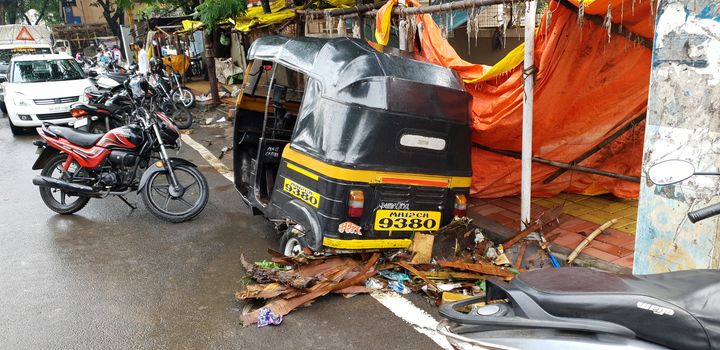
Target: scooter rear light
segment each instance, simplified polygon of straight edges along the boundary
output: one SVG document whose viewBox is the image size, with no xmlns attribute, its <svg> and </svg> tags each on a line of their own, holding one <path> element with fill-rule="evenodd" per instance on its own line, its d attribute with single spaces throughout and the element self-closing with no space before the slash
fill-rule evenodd
<svg viewBox="0 0 720 350">
<path fill-rule="evenodd" d="M 71 109 L 70 112 L 71 116 L 75 118 L 78 118 L 87 115 L 87 113 L 85 110 L 79 109 Z"/>
<path fill-rule="evenodd" d="M 456 194 L 455 197 L 453 215 L 455 217 L 462 217 L 466 216 L 467 212 L 467 199 L 465 195 L 461 194 Z"/>
<path fill-rule="evenodd" d="M 348 208 L 347 213 L 349 217 L 355 217 L 353 218 L 361 217 L 364 213 L 364 194 L 362 190 L 351 190 L 348 197 Z"/>
</svg>

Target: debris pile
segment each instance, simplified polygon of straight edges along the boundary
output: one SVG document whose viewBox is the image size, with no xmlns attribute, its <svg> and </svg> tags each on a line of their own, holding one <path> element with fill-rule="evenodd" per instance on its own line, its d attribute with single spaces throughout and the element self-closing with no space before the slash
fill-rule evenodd
<svg viewBox="0 0 720 350">
<path fill-rule="evenodd" d="M 486 278 L 509 280 L 526 267 L 534 268 L 549 266 L 546 244 L 540 234 L 536 245 L 529 244 L 533 232 L 538 233 L 548 229 L 556 223 L 560 211 L 551 211 L 513 237 L 500 244 L 490 241 L 469 218 L 457 218 L 434 234 L 415 233 L 411 247 L 407 250 L 372 253 L 336 255 L 314 255 L 307 247 L 301 256 L 291 257 L 269 250 L 273 260 L 269 262 L 248 263 L 242 258 L 242 263 L 250 276 L 256 283 L 248 285 L 236 294 L 238 301 L 261 300 L 266 302 L 263 307 L 242 315 L 241 320 L 244 326 L 256 323 L 260 326 L 280 323 L 285 315 L 319 297 L 332 293 L 351 297 L 357 294 L 382 291 L 403 294 L 414 292 L 424 295 L 435 305 L 467 298 L 484 293 Z"/>
<path fill-rule="evenodd" d="M 273 264 L 267 264 L 249 263 L 242 258 L 242 263 L 251 278 L 258 283 L 248 285 L 245 289 L 236 293 L 236 299 L 241 300 L 257 299 L 268 300 L 264 307 L 242 315 L 241 320 L 244 325 L 254 324 L 260 320 L 262 324 L 270 315 L 280 322 L 283 316 L 295 309 L 329 293 L 346 294 L 366 293 L 370 291 L 364 286 L 365 281 L 376 274 L 375 266 L 380 256 L 378 252 L 371 255 L 313 256 L 308 254 L 297 257 L 288 257 L 270 250 Z"/>
</svg>

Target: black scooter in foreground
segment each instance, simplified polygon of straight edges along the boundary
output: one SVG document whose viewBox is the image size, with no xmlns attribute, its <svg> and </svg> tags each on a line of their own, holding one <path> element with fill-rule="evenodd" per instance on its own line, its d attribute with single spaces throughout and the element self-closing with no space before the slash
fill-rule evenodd
<svg viewBox="0 0 720 350">
<path fill-rule="evenodd" d="M 585 268 L 539 269 L 522 273 L 508 283 L 497 279 L 487 279 L 485 295 L 443 305 L 438 312 L 448 320 L 440 323 L 438 329 L 456 349 L 524 350 L 579 349 L 587 350 L 674 349 L 690 350 L 720 349 L 720 270 L 690 270 L 638 276 L 607 273 Z M 667 185 L 683 181 L 693 175 L 720 175 L 720 173 L 697 173 L 691 164 L 684 161 L 672 160 L 655 164 L 648 172 L 649 179 L 658 185 Z M 720 214 L 720 203 L 687 214 L 692 223 Z M 479 303 L 470 313 L 457 311 Z"/>
</svg>

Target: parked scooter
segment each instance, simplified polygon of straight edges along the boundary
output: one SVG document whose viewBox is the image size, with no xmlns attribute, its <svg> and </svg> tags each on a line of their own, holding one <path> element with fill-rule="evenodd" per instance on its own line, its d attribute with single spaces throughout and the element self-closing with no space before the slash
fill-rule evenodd
<svg viewBox="0 0 720 350">
<path fill-rule="evenodd" d="M 584 268 L 538 269 L 522 273 L 508 283 L 495 278 L 487 278 L 485 295 L 443 305 L 438 312 L 447 319 L 438 326 L 438 332 L 445 336 L 456 349 L 529 350 L 568 349 L 603 350 L 625 349 L 680 349 L 687 350 L 720 348 L 720 270 L 691 270 L 639 276 L 606 273 Z M 697 173 L 691 164 L 683 161 L 673 160 L 659 163 L 649 169 L 648 176 L 656 185 L 667 185 L 682 181 L 693 175 L 720 175 L 720 173 Z M 689 219 L 694 222 L 720 214 L 720 203 L 688 213 Z M 461 312 L 464 308 L 473 308 L 469 313 Z"/>
<path fill-rule="evenodd" d="M 172 222 L 182 222 L 192 219 L 204 209 L 209 197 L 209 190 L 206 179 L 193 163 L 183 159 L 169 157 L 166 148 L 178 148 L 180 133 L 175 123 L 152 105 L 144 103 L 149 87 L 145 80 L 137 79 L 132 84 L 131 89 L 138 92 L 131 95 L 137 102 L 133 115 L 133 124 L 113 129 L 105 134 L 94 134 L 78 131 L 72 128 L 45 124 L 36 130 L 43 140 L 34 143 L 38 148 L 39 157 L 33 166 L 34 170 L 42 169 L 41 175 L 34 178 L 32 183 L 40 187 L 41 198 L 50 209 L 61 214 L 72 214 L 82 209 L 91 198 L 104 198 L 109 195 L 117 196 L 131 207 L 135 208 L 123 196 L 133 191 L 137 191 L 150 212 L 161 219 Z"/>
</svg>

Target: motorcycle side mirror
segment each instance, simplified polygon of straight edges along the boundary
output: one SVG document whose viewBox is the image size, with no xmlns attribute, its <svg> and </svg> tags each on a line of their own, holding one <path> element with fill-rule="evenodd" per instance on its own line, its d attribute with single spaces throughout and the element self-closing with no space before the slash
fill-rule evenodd
<svg viewBox="0 0 720 350">
<path fill-rule="evenodd" d="M 657 185 L 669 185 L 684 181 L 695 174 L 695 167 L 690 163 L 683 160 L 667 160 L 655 164 L 649 168 L 647 173 L 650 180 Z"/>
<path fill-rule="evenodd" d="M 93 70 L 91 70 L 88 72 L 88 76 L 92 78 L 94 78 L 98 77 L 98 75 L 97 71 Z"/>
</svg>

